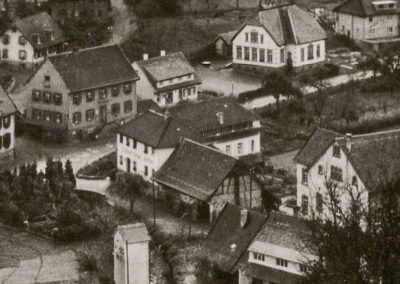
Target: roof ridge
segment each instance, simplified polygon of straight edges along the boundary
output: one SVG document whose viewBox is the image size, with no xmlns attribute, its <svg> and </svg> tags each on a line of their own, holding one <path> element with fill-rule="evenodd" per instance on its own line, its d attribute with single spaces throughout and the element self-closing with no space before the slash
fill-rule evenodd
<svg viewBox="0 0 400 284">
<path fill-rule="evenodd" d="M 289 13 L 289 9 L 287 9 L 287 13 L 289 21 L 290 31 L 288 32 L 291 32 L 291 36 L 293 36 L 294 43 L 297 45 L 298 45 L 297 37 L 295 29 L 293 26 L 292 20 L 291 13 Z M 293 6 L 296 7 L 298 6 Z"/>
<path fill-rule="evenodd" d="M 164 127 L 164 128 L 156 145 L 156 148 L 158 148 L 159 144 L 166 132 L 169 127 L 169 126 L 171 123 L 172 119 L 171 117 L 167 117 L 166 120 L 167 121 L 165 126 Z"/>
<path fill-rule="evenodd" d="M 240 160 L 239 159 L 238 157 L 231 156 L 224 153 L 218 149 L 214 148 L 204 144 L 198 142 L 188 138 L 184 138 L 183 141 L 185 141 L 185 140 L 192 143 L 207 149 L 211 150 L 228 157 L 232 158 L 236 160 Z"/>
<path fill-rule="evenodd" d="M 398 129 L 393 129 L 380 131 L 376 132 L 360 134 L 352 135 L 352 138 L 368 137 L 378 135 L 385 134 L 389 134 L 393 133 L 400 132 L 400 128 L 396 128 Z M 344 138 L 343 136 L 342 138 Z"/>
<path fill-rule="evenodd" d="M 77 50 L 79 51 L 67 51 L 55 54 L 48 55 L 47 58 L 51 58 L 65 55 L 72 54 L 76 54 L 82 52 L 98 49 L 103 48 L 115 46 L 119 47 L 119 45 L 115 43 L 109 43 L 111 44 L 106 44 L 89 47 L 82 49 Z M 120 49 L 121 51 L 124 55 L 126 57 L 121 48 Z M 128 61 L 129 63 L 129 60 Z"/>
</svg>

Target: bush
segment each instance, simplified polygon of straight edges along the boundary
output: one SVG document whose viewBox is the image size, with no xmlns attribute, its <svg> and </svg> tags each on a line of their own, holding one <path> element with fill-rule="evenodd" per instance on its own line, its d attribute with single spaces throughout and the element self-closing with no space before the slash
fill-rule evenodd
<svg viewBox="0 0 400 284">
<path fill-rule="evenodd" d="M 327 63 L 326 64 L 313 67 L 309 73 L 305 73 L 300 75 L 299 78 L 300 82 L 307 84 L 310 83 L 310 80 L 321 80 L 336 76 L 339 74 L 339 68 L 336 64 Z"/>
<path fill-rule="evenodd" d="M 373 78 L 366 80 L 361 81 L 360 84 L 361 84 L 360 89 L 361 92 L 371 93 L 376 92 L 385 92 L 392 91 L 396 90 L 400 88 L 400 85 L 397 80 L 387 77 L 381 77 L 379 78 Z"/>
<path fill-rule="evenodd" d="M 22 213 L 20 209 L 13 203 L 7 203 L 0 203 L 0 219 L 3 223 L 17 227 L 19 227 L 23 225 L 24 218 Z"/>
</svg>

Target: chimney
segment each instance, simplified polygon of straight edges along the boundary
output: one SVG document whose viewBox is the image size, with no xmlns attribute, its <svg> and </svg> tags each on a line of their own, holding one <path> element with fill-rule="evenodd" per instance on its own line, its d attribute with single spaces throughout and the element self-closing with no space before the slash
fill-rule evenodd
<svg viewBox="0 0 400 284">
<path fill-rule="evenodd" d="M 248 219 L 248 210 L 246 209 L 242 209 L 240 215 L 241 213 L 240 218 L 240 227 L 243 228 L 246 226 Z"/>
<path fill-rule="evenodd" d="M 224 116 L 223 112 L 219 112 L 215 115 L 217 115 L 218 120 L 221 125 L 224 123 Z"/>
<path fill-rule="evenodd" d="M 165 50 L 161 50 L 160 52 L 160 56 L 165 56 L 166 55 L 166 51 Z"/>
<path fill-rule="evenodd" d="M 352 141 L 352 134 L 350 133 L 346 133 L 346 147 L 349 152 L 351 151 Z"/>
<path fill-rule="evenodd" d="M 143 55 L 143 60 L 148 60 L 148 54 L 146 53 L 144 54 Z"/>
</svg>

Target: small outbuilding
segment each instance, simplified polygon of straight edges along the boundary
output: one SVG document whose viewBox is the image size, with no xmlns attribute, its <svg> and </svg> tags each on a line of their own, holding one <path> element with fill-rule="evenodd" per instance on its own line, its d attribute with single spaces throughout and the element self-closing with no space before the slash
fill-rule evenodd
<svg viewBox="0 0 400 284">
<path fill-rule="evenodd" d="M 231 56 L 232 52 L 232 39 L 233 37 L 236 33 L 236 31 L 229 31 L 231 32 L 222 33 L 218 35 L 215 39 L 213 43 L 215 48 L 215 51 L 217 55 L 226 57 Z"/>
</svg>

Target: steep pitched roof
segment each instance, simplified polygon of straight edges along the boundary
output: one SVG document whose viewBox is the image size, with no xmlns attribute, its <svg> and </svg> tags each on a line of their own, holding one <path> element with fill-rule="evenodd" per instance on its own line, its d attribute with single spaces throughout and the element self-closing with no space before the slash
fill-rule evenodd
<svg viewBox="0 0 400 284">
<path fill-rule="evenodd" d="M 146 227 L 145 224 L 141 223 L 136 223 L 132 224 L 124 225 L 119 225 L 116 229 L 115 233 L 118 232 L 120 233 L 122 237 L 124 242 L 131 243 L 150 241 L 151 239 L 149 235 Z"/>
<path fill-rule="evenodd" d="M 233 169 L 237 166 L 238 159 L 223 153 L 218 150 L 190 140 L 184 139 L 158 171 L 153 175 L 152 179 L 159 183 L 166 185 L 191 197 L 204 201 L 209 200 L 214 194 L 218 187 Z"/>
<path fill-rule="evenodd" d="M 153 83 L 173 78 L 195 73 L 193 68 L 184 55 L 183 52 L 177 52 L 175 53 L 167 54 L 163 56 L 155 57 L 146 60 L 142 60 L 137 62 L 138 66 L 142 68 L 151 82 Z"/>
<path fill-rule="evenodd" d="M 118 132 L 129 137 L 137 140 L 154 148 L 173 148 L 178 145 L 182 137 L 185 138 L 190 138 L 196 140 L 200 140 L 201 138 L 197 133 L 178 120 L 171 117 L 165 117 L 161 114 L 155 112 L 151 110 L 149 110 L 126 123 L 118 129 Z"/>
<path fill-rule="evenodd" d="M 36 49 L 46 48 L 66 41 L 67 39 L 63 32 L 57 24 L 51 17 L 47 12 L 42 12 L 37 14 L 16 20 L 13 25 L 16 27 L 33 46 Z M 32 39 L 34 34 L 39 35 L 40 39 L 40 44 Z M 52 41 L 50 34 L 47 33 L 53 32 L 54 37 Z"/>
<path fill-rule="evenodd" d="M 138 100 L 137 105 L 137 113 L 140 114 L 147 112 L 148 110 L 152 110 L 156 112 L 160 111 L 161 109 L 157 103 L 150 99 L 146 99 L 148 100 Z"/>
<path fill-rule="evenodd" d="M 213 225 L 202 245 L 206 255 L 213 263 L 217 264 L 219 268 L 226 272 L 233 272 L 237 263 L 242 255 L 245 253 L 248 247 L 260 230 L 267 219 L 267 216 L 253 211 L 248 211 L 247 224 L 242 229 L 240 224 L 241 214 L 241 207 L 228 203 L 226 203 L 218 218 Z M 236 245 L 236 249 L 231 248 L 232 245 Z"/>
<path fill-rule="evenodd" d="M 284 6 L 275 7 L 259 11 L 256 16 L 244 25 L 257 26 L 263 27 L 269 34 L 278 46 L 286 45 L 291 43 L 298 44 L 302 44 L 326 39 L 327 35 L 325 31 L 313 17 L 306 11 L 295 5 L 288 5 Z"/>
<path fill-rule="evenodd" d="M 336 140 L 341 148 L 349 159 L 351 164 L 354 168 L 359 177 L 369 191 L 380 190 L 379 186 L 383 185 L 395 178 L 399 178 L 400 158 L 400 129 L 396 129 L 392 130 L 358 135 L 353 135 L 351 138 L 351 147 L 349 151 L 346 146 L 346 138 L 341 137 Z"/>
<path fill-rule="evenodd" d="M 70 52 L 49 56 L 48 59 L 54 66 L 66 85 L 68 89 L 72 92 L 112 85 L 140 79 L 118 45 L 108 45 L 85 49 L 75 52 Z"/>
<path fill-rule="evenodd" d="M 398 14 L 400 13 L 400 0 L 394 0 L 397 4 L 397 8 L 393 9 L 381 10 L 376 9 L 372 3 L 372 0 L 348 0 L 334 8 L 333 11 L 339 13 L 348 14 L 362 17 L 366 17 L 375 15 Z"/>
<path fill-rule="evenodd" d="M 0 86 L 0 117 L 1 117 L 16 113 L 17 111 L 17 109 L 13 102 L 5 90 Z"/>
<path fill-rule="evenodd" d="M 171 116 L 176 117 L 198 131 L 204 131 L 216 129 L 223 127 L 245 123 L 250 123 L 259 119 L 254 113 L 246 109 L 237 103 L 234 99 L 225 97 L 216 98 L 194 103 L 180 104 L 169 109 Z M 220 124 L 217 114 L 219 113 L 223 113 L 223 124 Z"/>
<path fill-rule="evenodd" d="M 316 161 L 320 158 L 331 145 L 335 140 L 335 138 L 343 136 L 341 134 L 331 130 L 320 128 L 316 128 L 307 142 L 299 152 L 294 159 L 295 162 L 302 164 L 308 167 L 313 166 Z"/>
</svg>

